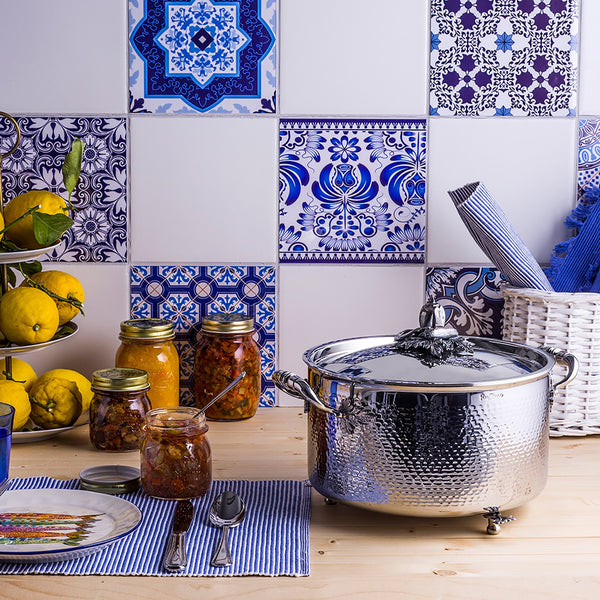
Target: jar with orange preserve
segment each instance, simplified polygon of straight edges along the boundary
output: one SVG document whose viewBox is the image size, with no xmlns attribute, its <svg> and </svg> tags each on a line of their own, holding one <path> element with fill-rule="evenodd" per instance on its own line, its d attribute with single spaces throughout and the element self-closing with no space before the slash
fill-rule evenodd
<svg viewBox="0 0 600 600">
<path fill-rule="evenodd" d="M 155 408 L 146 414 L 145 432 L 141 450 L 141 481 L 144 491 L 150 496 L 162 499 L 185 499 L 199 497 L 207 493 L 212 481 L 211 449 L 206 434 L 208 428 L 204 414 L 194 407 Z"/>
<path fill-rule="evenodd" d="M 93 371 L 91 388 L 94 393 L 89 410 L 89 434 L 92 445 L 99 450 L 118 452 L 139 450 L 143 438 L 146 413 L 151 409 L 147 394 L 149 388 L 147 372 L 139 369 L 111 368 Z"/>
<path fill-rule="evenodd" d="M 167 319 L 145 318 L 125 320 L 120 324 L 120 337 L 121 343 L 116 354 L 115 365 L 119 367 L 139 368 L 147 371 L 150 385 L 148 396 L 153 408 L 179 405 L 179 357 L 173 340 L 175 336 L 173 323 Z"/>
<path fill-rule="evenodd" d="M 254 338 L 254 321 L 252 317 L 241 314 L 218 313 L 203 317 L 200 335 L 194 361 L 194 393 L 197 406 L 202 409 L 234 379 L 244 371 L 246 375 L 239 385 L 206 410 L 206 417 L 210 420 L 218 420 L 225 421 L 246 419 L 254 416 L 258 407 L 260 396 L 260 350 Z"/>
</svg>

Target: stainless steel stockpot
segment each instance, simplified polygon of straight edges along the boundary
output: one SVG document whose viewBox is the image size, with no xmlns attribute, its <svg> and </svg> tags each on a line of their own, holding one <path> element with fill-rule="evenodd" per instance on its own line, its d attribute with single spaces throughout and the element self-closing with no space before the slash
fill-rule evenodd
<svg viewBox="0 0 600 600">
<path fill-rule="evenodd" d="M 488 533 L 495 533 L 506 519 L 499 511 L 525 504 L 543 490 L 548 476 L 549 414 L 554 390 L 567 384 L 577 375 L 577 360 L 573 355 L 549 348 L 535 349 L 521 344 L 486 338 L 460 337 L 454 329 L 445 326 L 444 309 L 431 299 L 421 310 L 420 327 L 394 336 L 346 339 L 317 346 L 305 352 L 303 358 L 308 367 L 308 380 L 285 371 L 276 371 L 272 378 L 279 389 L 304 400 L 308 418 L 308 476 L 314 488 L 328 499 L 379 511 L 411 516 L 455 516 L 481 514 L 488 517 Z M 557 362 L 566 369 L 563 378 L 555 384 L 550 375 Z"/>
</svg>

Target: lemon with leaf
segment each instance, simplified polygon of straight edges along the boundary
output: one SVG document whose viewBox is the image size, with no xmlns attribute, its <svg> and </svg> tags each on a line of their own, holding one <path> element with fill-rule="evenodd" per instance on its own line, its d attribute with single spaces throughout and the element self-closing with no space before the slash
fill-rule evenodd
<svg viewBox="0 0 600 600">
<path fill-rule="evenodd" d="M 12 356 L 11 370 L 12 370 L 11 376 L 13 381 L 20 383 L 24 386 L 26 391 L 30 390 L 33 384 L 37 379 L 37 375 L 34 369 L 27 362 Z M 0 381 L 3 380 L 9 379 L 6 375 L 7 370 L 5 357 L 0 360 Z"/>
<path fill-rule="evenodd" d="M 55 334 L 59 325 L 59 313 L 56 304 L 48 294 L 35 288 L 19 287 L 10 290 L 0 297 L 0 330 L 7 340 L 18 345 L 29 345 L 43 343 L 50 340 Z"/>
<path fill-rule="evenodd" d="M 53 429 L 72 425 L 82 413 L 82 397 L 76 383 L 60 377 L 53 377 L 42 381 L 38 379 L 31 389 L 30 393 L 31 403 L 31 419 L 35 424 L 44 429 Z"/>
<path fill-rule="evenodd" d="M 59 326 L 61 326 L 75 317 L 78 313 L 82 311 L 85 295 L 84 290 L 79 280 L 71 274 L 62 271 L 54 270 L 42 271 L 30 275 L 22 282 L 21 286 L 30 287 L 38 287 L 51 296 L 55 302 L 59 312 Z"/>
<path fill-rule="evenodd" d="M 13 406 L 15 412 L 13 422 L 13 431 L 20 431 L 26 424 L 30 416 L 31 410 L 31 406 L 28 393 L 23 385 L 14 381 L 6 380 L 0 380 L 0 402 Z"/>
<path fill-rule="evenodd" d="M 56 368 L 42 374 L 37 381 L 41 384 L 47 381 L 58 378 L 64 379 L 72 382 L 76 384 L 81 395 L 82 399 L 82 412 L 88 410 L 91 400 L 94 394 L 91 388 L 91 381 L 80 373 L 72 369 Z"/>
</svg>

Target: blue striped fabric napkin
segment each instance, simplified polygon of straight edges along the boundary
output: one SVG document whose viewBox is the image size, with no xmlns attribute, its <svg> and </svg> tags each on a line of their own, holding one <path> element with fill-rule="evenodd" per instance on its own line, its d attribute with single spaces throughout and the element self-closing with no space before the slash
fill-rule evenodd
<svg viewBox="0 0 600 600">
<path fill-rule="evenodd" d="M 500 271 L 512 286 L 549 291 L 553 289 L 542 269 L 508 220 L 505 214 L 482 183 L 476 182 L 448 192 L 461 218 L 474 239 L 489 259 Z"/>
<path fill-rule="evenodd" d="M 34 564 L 0 563 L 0 574 L 129 575 L 172 576 L 236 576 L 243 575 L 288 576 L 306 576 L 310 574 L 309 559 L 310 487 L 303 481 L 257 481 L 215 480 L 206 496 L 193 500 L 195 511 L 193 521 L 187 535 L 188 568 L 183 572 L 171 573 L 162 570 L 161 564 L 172 522 L 175 502 L 152 499 L 141 490 L 118 496 L 138 506 L 142 514 L 142 521 L 139 527 L 129 535 L 93 554 L 61 562 Z M 225 490 L 233 490 L 241 496 L 246 506 L 246 519 L 230 532 L 229 539 L 234 563 L 231 567 L 215 568 L 209 564 L 221 531 L 211 525 L 208 516 L 209 507 L 216 496 Z M 10 489 L 33 489 L 38 488 L 79 489 L 79 479 L 62 481 L 45 477 L 12 479 Z"/>
</svg>

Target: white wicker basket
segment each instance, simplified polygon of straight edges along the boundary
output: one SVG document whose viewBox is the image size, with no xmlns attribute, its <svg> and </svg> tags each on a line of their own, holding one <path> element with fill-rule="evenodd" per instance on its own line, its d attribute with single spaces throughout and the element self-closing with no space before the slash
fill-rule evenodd
<svg viewBox="0 0 600 600">
<path fill-rule="evenodd" d="M 510 287 L 506 286 L 501 289 L 504 300 L 503 323 L 503 339 L 529 345 L 533 347 L 550 346 L 572 353 L 580 362 L 579 372 L 574 380 L 564 388 L 556 390 L 550 416 L 550 436 L 581 436 L 600 433 L 600 294 L 590 293 L 560 293 Z M 555 373 L 560 374 L 560 367 L 556 366 Z"/>
</svg>

